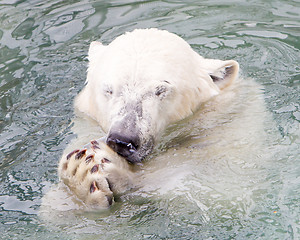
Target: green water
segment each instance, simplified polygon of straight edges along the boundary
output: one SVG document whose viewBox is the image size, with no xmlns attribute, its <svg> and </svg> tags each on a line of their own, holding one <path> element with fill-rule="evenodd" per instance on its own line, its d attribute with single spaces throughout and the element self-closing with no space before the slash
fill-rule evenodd
<svg viewBox="0 0 300 240">
<path fill-rule="evenodd" d="M 0 4 L 0 182 L 0 230 L 2 239 L 205 239 L 300 239 L 300 233 L 300 96 L 300 2 L 288 0 L 232 1 L 86 1 L 48 1 L 34 0 L 30 1 L 2 0 Z M 240 63 L 243 76 L 251 78 L 262 85 L 266 107 L 272 118 L 278 135 L 264 148 L 272 162 L 248 203 L 252 207 L 244 212 L 236 212 L 238 208 L 225 209 L 226 204 L 215 205 L 199 198 L 200 203 L 211 209 L 207 218 L 192 204 L 182 207 L 182 202 L 174 198 L 153 202 L 144 198 L 139 198 L 131 204 L 130 200 L 122 202 L 108 214 L 77 214 L 69 226 L 67 215 L 64 224 L 49 226 L 37 216 L 42 197 L 58 180 L 56 170 L 58 159 L 67 145 L 76 135 L 71 131 L 73 114 L 73 99 L 82 87 L 85 79 L 87 62 L 86 57 L 89 43 L 95 39 L 107 43 L 126 31 L 148 27 L 156 27 L 174 32 L 190 43 L 196 51 L 209 58 L 234 59 Z M 221 211 L 213 208 L 223 206 Z"/>
</svg>

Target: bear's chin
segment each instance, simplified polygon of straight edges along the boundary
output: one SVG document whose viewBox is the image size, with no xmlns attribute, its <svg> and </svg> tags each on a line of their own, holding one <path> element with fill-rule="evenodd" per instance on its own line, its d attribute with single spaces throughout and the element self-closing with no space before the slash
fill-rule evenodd
<svg viewBox="0 0 300 240">
<path fill-rule="evenodd" d="M 144 156 L 145 157 L 141 156 L 140 156 L 139 152 L 135 152 L 130 155 L 125 157 L 125 159 L 130 163 L 133 164 L 138 164 L 138 165 L 142 164 L 142 160 L 146 157 Z M 123 156 L 119 154 L 119 155 L 123 157 L 125 156 Z"/>
<path fill-rule="evenodd" d="M 131 155 L 125 157 L 123 156 L 129 163 L 138 165 L 142 165 L 142 161 L 146 159 L 152 152 L 155 144 L 155 141 L 153 136 L 150 137 L 150 138 L 143 142 L 140 148 L 132 153 Z"/>
</svg>

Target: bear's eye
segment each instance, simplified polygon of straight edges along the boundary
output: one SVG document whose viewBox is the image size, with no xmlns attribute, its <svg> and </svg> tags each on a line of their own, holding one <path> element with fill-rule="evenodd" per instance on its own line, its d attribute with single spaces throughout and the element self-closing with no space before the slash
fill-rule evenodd
<svg viewBox="0 0 300 240">
<path fill-rule="evenodd" d="M 112 95 L 113 93 L 113 91 L 111 90 L 106 90 L 106 92 L 108 95 Z"/>
<path fill-rule="evenodd" d="M 165 97 L 167 92 L 167 88 L 164 86 L 160 86 L 156 87 L 155 91 L 155 95 L 161 97 L 161 98 Z"/>
<path fill-rule="evenodd" d="M 108 97 L 110 97 L 113 93 L 112 89 L 109 87 L 105 86 L 103 90 L 104 90 L 104 94 Z"/>
</svg>

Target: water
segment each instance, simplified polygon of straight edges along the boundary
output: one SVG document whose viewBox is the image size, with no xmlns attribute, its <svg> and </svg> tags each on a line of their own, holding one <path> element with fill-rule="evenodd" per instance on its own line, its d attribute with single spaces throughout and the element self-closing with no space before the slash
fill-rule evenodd
<svg viewBox="0 0 300 240">
<path fill-rule="evenodd" d="M 300 167 L 299 162 L 300 108 L 299 104 L 300 76 L 300 1 L 272 1 L 172 1 L 30 1 L 4 0 L 0 3 L 0 153 L 0 207 L 1 239 L 148 239 L 300 239 Z M 158 27 L 178 34 L 191 44 L 195 50 L 205 57 L 236 60 L 240 63 L 244 79 L 252 79 L 260 85 L 256 85 L 250 80 L 245 80 L 240 89 L 235 89 L 238 98 L 229 101 L 228 110 L 217 114 L 211 111 L 198 125 L 192 118 L 171 127 L 169 137 L 165 137 L 150 160 L 145 165 L 145 181 L 150 183 L 135 193 L 124 196 L 108 213 L 63 212 L 56 216 L 62 221 L 53 222 L 40 218 L 38 214 L 43 195 L 58 181 L 56 170 L 57 163 L 63 151 L 75 136 L 73 129 L 74 119 L 72 101 L 83 85 L 87 63 L 86 54 L 90 42 L 97 39 L 107 44 L 123 32 L 145 27 Z M 239 144 L 228 147 L 228 138 Z M 157 179 L 147 179 L 157 173 Z"/>
</svg>

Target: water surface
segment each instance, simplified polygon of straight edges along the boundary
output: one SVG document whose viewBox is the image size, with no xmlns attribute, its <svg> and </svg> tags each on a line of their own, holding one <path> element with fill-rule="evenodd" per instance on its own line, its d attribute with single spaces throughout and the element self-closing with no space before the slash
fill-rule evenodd
<svg viewBox="0 0 300 240">
<path fill-rule="evenodd" d="M 250 1 L 172 1 L 30 1 L 4 0 L 0 3 L 0 193 L 1 238 L 6 239 L 86 239 L 90 238 L 141 239 L 298 239 L 300 235 L 300 167 L 299 163 L 300 107 L 300 5 L 299 1 L 270 0 Z M 260 119 L 261 114 L 270 116 L 263 130 L 267 136 L 261 154 L 254 151 L 255 160 L 235 159 L 231 162 L 219 156 L 214 161 L 215 172 L 210 164 L 202 160 L 197 172 L 185 167 L 185 171 L 193 171 L 194 175 L 182 173 L 177 179 L 183 195 L 170 195 L 161 192 L 161 198 L 151 198 L 147 194 L 121 201 L 110 212 L 101 214 L 83 213 L 63 215 L 65 222 L 51 227 L 37 216 L 42 197 L 58 180 L 56 170 L 58 159 L 75 134 L 72 130 L 74 116 L 72 102 L 84 83 L 87 63 L 86 56 L 89 44 L 93 39 L 107 43 L 126 31 L 147 27 L 156 27 L 176 33 L 190 43 L 195 50 L 205 57 L 237 60 L 240 64 L 244 79 L 251 78 L 260 85 L 262 96 L 266 104 L 265 113 L 253 111 L 253 119 Z M 159 145 L 161 156 L 153 157 L 149 164 L 149 172 L 167 150 L 186 143 L 194 137 L 188 129 L 181 135 L 173 137 L 172 143 Z M 247 176 L 234 178 L 237 174 L 229 175 L 229 169 L 239 172 L 246 168 Z M 231 198 L 224 186 L 236 185 L 236 190 L 231 186 Z M 173 128 L 175 134 L 179 127 L 186 126 L 184 122 Z M 200 127 L 196 132 L 200 137 L 204 130 Z M 191 186 L 182 183 L 180 179 L 187 179 Z M 195 163 L 194 159 L 187 159 L 187 163 Z M 177 171 L 170 166 L 170 172 Z M 212 125 L 206 124 L 208 130 Z M 188 190 L 193 190 L 189 196 Z"/>
</svg>

